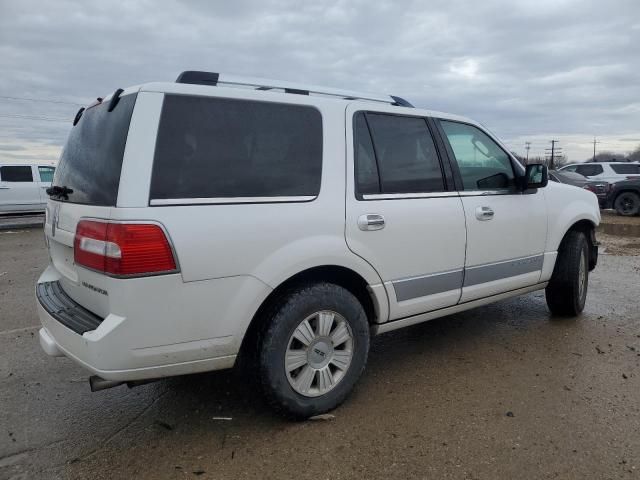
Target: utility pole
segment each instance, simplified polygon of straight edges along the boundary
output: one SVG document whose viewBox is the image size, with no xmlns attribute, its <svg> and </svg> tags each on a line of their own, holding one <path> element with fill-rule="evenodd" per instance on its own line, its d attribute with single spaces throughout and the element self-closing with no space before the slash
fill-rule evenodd
<svg viewBox="0 0 640 480">
<path fill-rule="evenodd" d="M 531 142 L 525 142 L 526 158 L 526 164 L 528 164 L 529 158 L 529 153 Z"/>
<path fill-rule="evenodd" d="M 561 148 L 556 146 L 560 141 L 553 139 L 550 141 L 551 145 L 551 149 L 545 149 L 548 160 L 549 169 L 555 169 L 555 161 L 556 157 L 562 154 Z"/>
<path fill-rule="evenodd" d="M 596 152 L 596 144 L 601 142 L 596 140 L 596 138 L 594 135 L 593 146 L 593 156 L 592 161 L 595 162 Z"/>
</svg>

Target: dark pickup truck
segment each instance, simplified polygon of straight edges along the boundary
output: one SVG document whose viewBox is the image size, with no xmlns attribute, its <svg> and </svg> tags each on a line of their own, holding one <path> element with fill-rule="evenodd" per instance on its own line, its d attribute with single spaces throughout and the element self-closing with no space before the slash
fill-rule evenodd
<svg viewBox="0 0 640 480">
<path fill-rule="evenodd" d="M 614 208 L 619 215 L 628 216 L 638 215 L 640 212 L 640 179 L 631 179 L 629 180 L 623 180 L 613 183 L 606 199 L 605 208 Z"/>
</svg>

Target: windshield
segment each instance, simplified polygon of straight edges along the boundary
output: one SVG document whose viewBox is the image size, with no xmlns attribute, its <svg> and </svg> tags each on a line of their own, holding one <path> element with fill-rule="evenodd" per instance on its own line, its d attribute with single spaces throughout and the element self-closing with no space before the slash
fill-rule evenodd
<svg viewBox="0 0 640 480">
<path fill-rule="evenodd" d="M 137 94 L 122 96 L 113 111 L 108 112 L 108 102 L 102 103 L 85 110 L 77 125 L 73 127 L 61 155 L 59 165 L 54 175 L 53 186 L 66 187 L 64 195 L 54 198 L 74 203 L 102 206 L 116 206 L 117 196 L 125 146 L 132 113 Z"/>
</svg>

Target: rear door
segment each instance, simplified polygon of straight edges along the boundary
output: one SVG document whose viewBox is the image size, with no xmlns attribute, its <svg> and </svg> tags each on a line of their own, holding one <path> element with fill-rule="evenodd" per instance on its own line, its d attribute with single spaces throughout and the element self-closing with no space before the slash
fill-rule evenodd
<svg viewBox="0 0 640 480">
<path fill-rule="evenodd" d="M 611 179 L 612 177 L 606 175 L 604 171 L 603 166 L 596 163 L 584 163 L 586 164 L 576 165 L 575 172 L 584 176 L 591 180 L 606 180 L 607 178 Z"/>
<path fill-rule="evenodd" d="M 34 177 L 33 167 L 30 165 L 4 165 L 0 167 L 0 211 L 7 212 L 35 210 L 40 207 L 41 201 L 39 195 L 37 184 Z"/>
<path fill-rule="evenodd" d="M 113 208 L 117 203 L 124 153 L 132 114 L 137 95 L 124 93 L 112 112 L 108 112 L 108 101 L 86 109 L 79 121 L 71 130 L 53 178 L 53 186 L 64 187 L 67 193 L 51 197 L 47 204 L 45 224 L 45 232 L 52 265 L 59 272 L 61 286 L 68 295 L 87 309 L 100 316 L 109 313 L 107 289 L 108 276 L 75 265 L 74 260 L 74 239 L 77 225 L 81 218 L 109 219 Z"/>
<path fill-rule="evenodd" d="M 447 180 L 447 167 L 443 164 L 426 119 L 416 114 L 414 110 L 391 107 L 386 111 L 367 112 L 358 110 L 358 106 L 350 105 L 347 110 L 347 163 L 346 238 L 349 248 L 367 261 L 377 270 L 385 285 L 389 298 L 391 320 L 457 304 L 461 291 L 466 236 L 464 215 L 461 199 Z"/>
<path fill-rule="evenodd" d="M 450 120 L 438 120 L 439 130 L 446 142 L 459 187 L 466 218 L 467 236 L 465 271 L 461 303 L 532 285 L 539 281 L 544 260 L 547 226 L 546 205 L 542 190 L 525 193 L 516 188 L 514 164 L 508 153 L 484 131 L 474 125 Z"/>
</svg>

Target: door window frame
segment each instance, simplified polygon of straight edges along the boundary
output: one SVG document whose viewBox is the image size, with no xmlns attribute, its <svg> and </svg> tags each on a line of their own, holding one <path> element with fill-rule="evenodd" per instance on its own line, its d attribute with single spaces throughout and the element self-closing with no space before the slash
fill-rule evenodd
<svg viewBox="0 0 640 480">
<path fill-rule="evenodd" d="M 423 115 L 411 115 L 394 113 L 382 111 L 360 109 L 353 112 L 352 116 L 353 166 L 353 176 L 354 196 L 357 201 L 391 200 L 398 199 L 426 198 L 458 196 L 454 180 L 454 175 L 445 152 L 445 147 L 430 118 Z M 387 193 L 363 194 L 358 191 L 358 172 L 356 126 L 357 116 L 363 114 L 372 147 L 379 185 L 381 186 L 380 165 L 372 131 L 367 118 L 368 113 L 370 114 L 422 119 L 425 123 L 426 130 L 434 145 L 443 183 L 443 190 L 435 192 Z"/>
<path fill-rule="evenodd" d="M 500 195 L 516 195 L 525 193 L 529 193 L 529 191 L 524 192 L 517 188 L 517 184 L 519 180 L 524 174 L 524 167 L 514 159 L 513 155 L 503 148 L 498 139 L 480 126 L 472 123 L 459 120 L 440 117 L 432 117 L 432 121 L 442 143 L 443 143 L 449 165 L 453 172 L 453 177 L 456 189 L 460 196 Z M 514 187 L 505 189 L 487 189 L 465 190 L 458 163 L 445 131 L 441 125 L 441 121 L 451 122 L 469 126 L 479 130 L 492 140 L 501 151 L 503 151 L 509 160 L 514 174 Z M 530 192 L 535 194 L 535 191 Z"/>
</svg>

